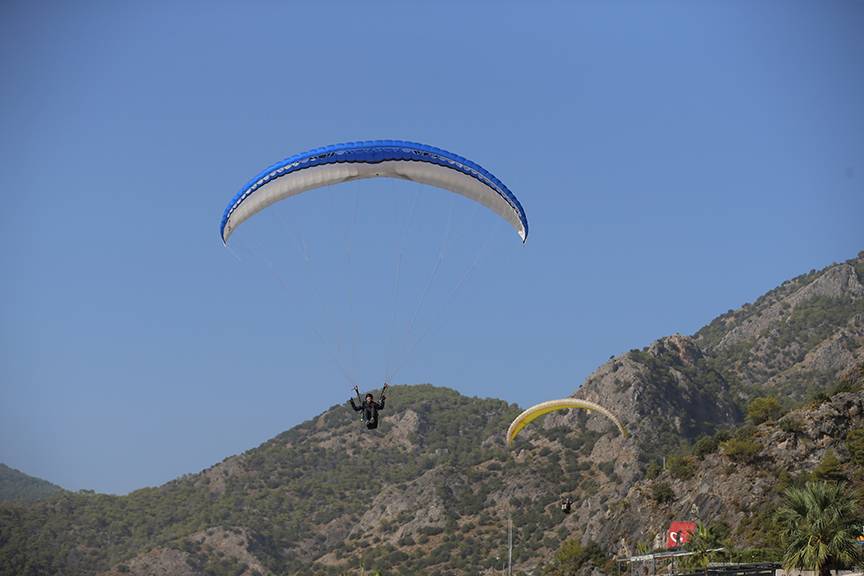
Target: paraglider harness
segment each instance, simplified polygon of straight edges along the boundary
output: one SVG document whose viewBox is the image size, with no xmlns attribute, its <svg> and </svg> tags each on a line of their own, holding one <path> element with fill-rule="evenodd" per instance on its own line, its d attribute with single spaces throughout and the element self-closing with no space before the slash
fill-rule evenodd
<svg viewBox="0 0 864 576">
<path fill-rule="evenodd" d="M 385 383 L 381 391 L 380 402 L 375 402 L 374 398 L 368 403 L 361 399 L 358 386 L 354 385 L 354 390 L 360 406 L 354 404 L 354 398 L 349 399 L 350 404 L 355 411 L 361 412 L 360 420 L 366 424 L 367 429 L 376 429 L 378 425 L 378 411 L 384 409 L 385 403 L 385 393 L 389 385 Z M 373 396 L 370 392 L 367 396 Z"/>
</svg>

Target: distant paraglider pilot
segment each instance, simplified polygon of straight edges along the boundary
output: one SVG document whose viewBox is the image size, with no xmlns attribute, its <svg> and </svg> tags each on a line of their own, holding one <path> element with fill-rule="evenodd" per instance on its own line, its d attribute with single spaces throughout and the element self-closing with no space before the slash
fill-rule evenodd
<svg viewBox="0 0 864 576">
<path fill-rule="evenodd" d="M 387 387 L 385 383 L 381 393 L 380 402 L 376 402 L 372 393 L 367 393 L 364 400 L 360 399 L 359 389 L 355 384 L 354 389 L 359 405 L 355 405 L 354 398 L 349 399 L 352 408 L 356 411 L 362 411 L 361 417 L 361 421 L 365 422 L 367 429 L 376 429 L 378 426 L 378 412 L 384 409 L 385 405 L 385 394 Z"/>
<path fill-rule="evenodd" d="M 567 496 L 561 500 L 560 508 L 563 513 L 568 514 L 571 512 L 573 501 L 571 497 Z"/>
</svg>

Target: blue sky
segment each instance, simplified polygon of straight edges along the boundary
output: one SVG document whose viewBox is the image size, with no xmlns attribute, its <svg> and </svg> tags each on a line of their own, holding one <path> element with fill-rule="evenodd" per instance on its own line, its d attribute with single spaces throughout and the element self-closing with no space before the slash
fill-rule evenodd
<svg viewBox="0 0 864 576">
<path fill-rule="evenodd" d="M 388 367 L 400 364 L 396 383 L 426 382 L 523 404 L 568 395 L 607 358 L 674 332 L 688 333 L 795 275 L 852 257 L 864 247 L 864 35 L 864 5 L 859 2 L 595 2 L 41 3 L 7 2 L 0 7 L 0 182 L 4 203 L 0 237 L 0 461 L 64 486 L 120 493 L 170 480 L 250 448 L 349 397 L 350 376 L 364 387 L 379 385 Z M 296 152 L 335 142 L 378 138 L 408 139 L 439 146 L 476 160 L 508 184 L 525 206 L 532 230 L 524 247 L 506 224 L 461 198 L 396 181 L 354 183 L 283 203 L 243 224 L 226 251 L 217 235 L 222 209 L 244 182 L 262 168 Z"/>
</svg>

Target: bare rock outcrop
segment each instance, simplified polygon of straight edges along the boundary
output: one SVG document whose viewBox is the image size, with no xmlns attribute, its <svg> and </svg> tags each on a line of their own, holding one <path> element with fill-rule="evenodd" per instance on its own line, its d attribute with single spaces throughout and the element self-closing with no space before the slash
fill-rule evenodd
<svg viewBox="0 0 864 576">
<path fill-rule="evenodd" d="M 154 548 L 114 567 L 99 576 L 204 576 L 209 573 L 207 565 L 209 558 L 220 557 L 223 563 L 228 562 L 234 565 L 237 576 L 251 576 L 268 573 L 262 564 L 250 551 L 250 539 L 247 530 L 240 528 L 227 528 L 217 527 L 195 533 L 178 542 L 176 546 Z"/>
<path fill-rule="evenodd" d="M 453 469 L 439 467 L 428 471 L 418 478 L 402 486 L 387 487 L 376 497 L 348 535 L 349 539 L 358 539 L 370 533 L 380 531 L 382 526 L 394 527 L 394 530 L 385 532 L 384 541 L 396 544 L 405 535 L 418 536 L 423 528 L 443 528 L 448 518 L 447 499 L 452 498 L 454 492 L 465 489 L 467 479 Z"/>
<path fill-rule="evenodd" d="M 640 445 L 659 447 L 670 434 L 693 440 L 701 434 L 713 432 L 716 428 L 740 421 L 741 416 L 725 378 L 705 360 L 705 356 L 693 338 L 681 335 L 674 335 L 656 341 L 643 351 L 633 351 L 614 358 L 595 371 L 577 392 L 576 396 L 599 403 L 618 415 Z M 588 426 L 596 428 L 608 425 L 598 416 Z"/>
</svg>

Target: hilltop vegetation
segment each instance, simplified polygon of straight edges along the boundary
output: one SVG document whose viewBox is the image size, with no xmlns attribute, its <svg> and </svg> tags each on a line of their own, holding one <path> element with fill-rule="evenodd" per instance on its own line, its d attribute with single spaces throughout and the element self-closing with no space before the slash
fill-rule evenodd
<svg viewBox="0 0 864 576">
<path fill-rule="evenodd" d="M 864 494 L 864 352 L 862 257 L 790 280 L 750 305 L 720 317 L 693 336 L 674 335 L 611 359 L 590 376 L 576 394 L 615 411 L 631 434 L 624 439 L 607 419 L 580 411 L 548 415 L 521 433 L 511 451 L 504 446 L 504 430 L 520 409 L 501 400 L 463 397 L 455 391 L 426 385 L 393 387 L 379 431 L 367 432 L 347 408 L 339 405 L 259 446 L 201 472 L 123 497 L 65 492 L 33 505 L 0 505 L 0 573 L 240 575 L 357 573 L 361 566 L 387 574 L 466 574 L 499 569 L 506 554 L 507 520 L 513 519 L 516 571 L 564 573 L 575 565 L 609 572 L 613 556 L 651 549 L 671 519 L 699 519 L 740 559 L 777 558 L 779 544 L 773 514 L 783 489 L 815 478 L 844 483 Z M 576 500 L 571 515 L 562 515 L 557 502 L 566 493 Z"/>
<path fill-rule="evenodd" d="M 0 463 L 0 501 L 13 501 L 30 502 L 43 499 L 62 491 L 62 488 L 44 480 L 30 476 Z"/>
<path fill-rule="evenodd" d="M 217 525 L 249 535 L 249 551 L 275 573 L 308 573 L 315 559 L 319 570 L 338 574 L 345 559 L 359 556 L 368 565 L 385 565 L 410 572 L 446 564 L 456 569 L 492 562 L 492 549 L 500 548 L 501 508 L 487 509 L 492 493 L 504 486 L 505 465 L 513 475 L 526 474 L 529 462 L 509 462 L 500 435 L 519 409 L 501 401 L 466 398 L 450 390 L 424 386 L 397 386 L 391 393 L 402 407 L 384 421 L 377 435 L 362 430 L 353 412 L 338 406 L 250 451 L 202 472 L 154 489 L 141 490 L 124 497 L 90 494 L 66 494 L 34 509 L 9 507 L 0 509 L 2 525 L 16 527 L 4 546 L 0 568 L 18 573 L 56 572 L 72 567 L 78 574 L 96 573 L 153 546 L 175 549 L 195 564 L 195 534 Z M 541 506 L 539 510 L 515 513 L 514 521 L 554 526 L 559 519 Z M 543 503 L 553 504 L 566 477 L 558 465 L 545 483 L 553 487 Z M 526 543 L 537 548 L 541 538 L 532 536 Z"/>
</svg>

